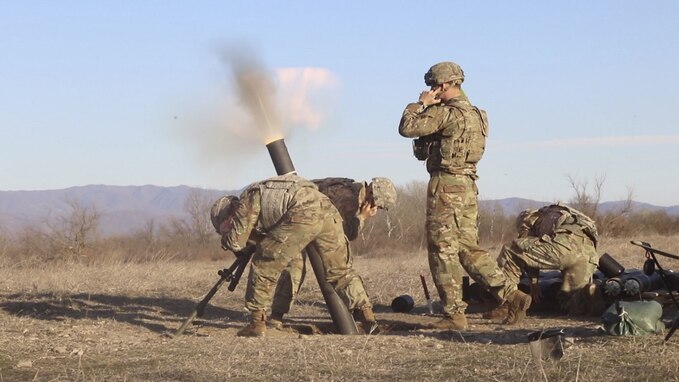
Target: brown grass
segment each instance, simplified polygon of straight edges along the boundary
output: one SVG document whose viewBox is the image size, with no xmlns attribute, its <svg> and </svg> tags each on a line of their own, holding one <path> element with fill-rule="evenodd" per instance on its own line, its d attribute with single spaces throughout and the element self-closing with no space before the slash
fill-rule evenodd
<svg viewBox="0 0 679 382">
<path fill-rule="evenodd" d="M 265 338 L 247 339 L 235 337 L 236 330 L 246 322 L 243 300 L 244 284 L 232 294 L 224 288 L 215 296 L 204 317 L 191 326 L 182 337 L 172 340 L 161 335 L 177 328 L 218 278 L 215 271 L 230 264 L 230 260 L 190 262 L 161 261 L 148 263 L 65 264 L 28 268 L 10 264 L 0 265 L 0 381 L 213 381 L 230 380 L 267 381 L 467 381 L 597 381 L 601 380 L 660 381 L 679 379 L 679 337 L 674 337 L 664 345 L 661 336 L 625 338 L 602 335 L 597 329 L 598 319 L 577 319 L 549 316 L 531 316 L 518 327 L 506 327 L 482 318 L 476 307 L 470 306 L 470 329 L 464 332 L 427 330 L 422 326 L 437 319 L 426 315 L 419 277 L 423 271 L 433 291 L 425 254 L 421 251 L 414 253 L 377 253 L 356 258 L 356 267 L 363 276 L 382 325 L 382 332 L 376 335 L 346 336 L 331 334 L 331 322 L 313 276 L 306 281 L 290 317 L 290 328 L 282 332 L 270 330 Z M 531 359 L 526 339 L 528 331 L 563 326 L 576 341 L 561 361 L 538 364 Z M 599 250 L 611 254 L 627 267 L 639 267 L 643 262 L 643 250 L 630 244 L 628 239 L 603 239 Z M 409 314 L 392 313 L 389 307 L 391 300 L 402 293 L 415 297 L 416 308 Z M 679 253 L 678 237 L 638 237 L 669 253 Z M 666 268 L 679 269 L 679 265 L 661 258 Z M 327 334 L 308 335 L 314 327 Z"/>
</svg>

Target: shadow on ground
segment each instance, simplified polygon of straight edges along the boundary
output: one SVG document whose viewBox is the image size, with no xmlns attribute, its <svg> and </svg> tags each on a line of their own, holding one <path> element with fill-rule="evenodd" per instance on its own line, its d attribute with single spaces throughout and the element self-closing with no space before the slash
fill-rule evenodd
<svg viewBox="0 0 679 382">
<path fill-rule="evenodd" d="M 184 299 L 149 297 L 136 297 L 115 295 L 82 293 L 67 295 L 44 293 L 46 294 L 14 294 L 1 296 L 0 309 L 12 315 L 42 320 L 60 321 L 65 319 L 82 320 L 110 319 L 145 328 L 153 332 L 164 334 L 175 331 L 196 308 L 197 301 Z M 426 307 L 418 307 L 407 313 L 394 313 L 389 306 L 376 305 L 375 309 L 379 322 L 378 328 L 370 335 L 389 336 L 411 336 L 428 337 L 447 341 L 504 344 L 509 345 L 527 342 L 527 335 L 538 329 L 522 327 L 509 327 L 487 320 L 472 318 L 470 322 L 478 329 L 459 331 L 430 329 L 429 325 L 441 317 L 436 315 L 429 315 Z M 186 333 L 196 332 L 203 328 L 221 329 L 242 327 L 247 321 L 248 317 L 244 311 L 228 309 L 209 305 L 205 311 L 205 315 L 193 321 Z M 323 335 L 338 334 L 330 317 L 309 316 L 288 318 L 281 330 L 270 329 L 275 333 L 282 335 Z M 566 329 L 567 335 L 582 338 L 600 336 L 600 332 L 578 320 L 571 325 L 561 326 Z M 367 331 L 358 323 L 358 333 L 362 334 Z M 562 322 L 569 318 L 557 317 Z M 552 315 L 545 318 L 557 318 Z"/>
<path fill-rule="evenodd" d="M 176 329 L 195 308 L 198 302 L 192 300 L 168 298 L 136 297 L 100 294 L 90 294 L 84 293 L 68 295 L 48 294 L 14 294 L 1 296 L 0 309 L 12 315 L 37 319 L 59 321 L 67 319 L 82 320 L 112 319 L 121 322 L 143 327 L 154 332 L 160 333 Z M 209 305 L 205 311 L 205 315 L 200 319 L 196 320 L 196 324 L 204 326 L 212 326 L 224 328 L 240 326 L 245 319 L 245 312 L 227 309 Z M 212 320 L 218 318 L 218 322 Z"/>
</svg>

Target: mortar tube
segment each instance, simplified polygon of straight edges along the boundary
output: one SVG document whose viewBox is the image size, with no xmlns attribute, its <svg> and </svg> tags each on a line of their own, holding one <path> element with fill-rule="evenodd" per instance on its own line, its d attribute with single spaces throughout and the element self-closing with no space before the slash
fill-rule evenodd
<svg viewBox="0 0 679 382">
<path fill-rule="evenodd" d="M 351 335 L 358 334 L 356 325 L 350 312 L 333 287 L 326 279 L 325 274 L 325 270 L 321 256 L 317 249 L 313 245 L 309 245 L 304 249 L 309 260 L 332 319 L 335 327 L 341 334 Z M 293 164 L 284 141 L 282 138 L 266 145 L 275 168 L 278 175 L 297 174 Z"/>
<path fill-rule="evenodd" d="M 275 168 L 277 175 L 297 174 L 283 138 L 271 142 L 266 145 L 267 148 Z"/>
</svg>

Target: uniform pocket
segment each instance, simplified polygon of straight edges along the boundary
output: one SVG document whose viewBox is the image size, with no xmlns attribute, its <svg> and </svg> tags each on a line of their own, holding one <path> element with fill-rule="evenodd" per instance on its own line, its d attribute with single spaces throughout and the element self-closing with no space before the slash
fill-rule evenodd
<svg viewBox="0 0 679 382">
<path fill-rule="evenodd" d="M 276 235 L 268 234 L 261 240 L 257 244 L 257 251 L 262 259 L 272 260 L 278 257 L 281 251 L 282 244 L 283 244 L 287 241 L 287 237 L 280 237 Z"/>
<path fill-rule="evenodd" d="M 444 193 L 463 193 L 466 191 L 466 187 L 463 185 L 444 185 L 442 188 Z"/>
<path fill-rule="evenodd" d="M 443 206 L 448 207 L 453 207 L 462 205 L 463 197 L 466 190 L 465 186 L 461 185 L 443 185 L 438 193 L 438 198 Z"/>
</svg>

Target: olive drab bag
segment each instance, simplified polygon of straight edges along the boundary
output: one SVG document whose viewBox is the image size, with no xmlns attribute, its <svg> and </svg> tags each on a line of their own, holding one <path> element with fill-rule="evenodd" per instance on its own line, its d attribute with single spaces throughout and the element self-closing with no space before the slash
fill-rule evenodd
<svg viewBox="0 0 679 382">
<path fill-rule="evenodd" d="M 601 317 L 604 331 L 608 334 L 618 336 L 639 336 L 651 334 L 659 334 L 664 331 L 665 326 L 661 320 L 662 314 L 662 305 L 656 301 L 649 300 L 647 301 L 618 301 L 610 306 Z"/>
<path fill-rule="evenodd" d="M 359 209 L 359 201 L 365 196 L 365 186 L 361 183 L 349 178 L 333 177 L 335 178 L 327 178 L 310 180 L 318 187 L 320 192 L 327 196 L 340 213 L 344 221 L 350 221 Z"/>
</svg>

